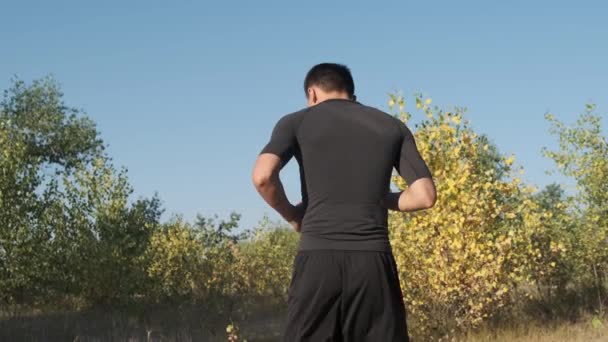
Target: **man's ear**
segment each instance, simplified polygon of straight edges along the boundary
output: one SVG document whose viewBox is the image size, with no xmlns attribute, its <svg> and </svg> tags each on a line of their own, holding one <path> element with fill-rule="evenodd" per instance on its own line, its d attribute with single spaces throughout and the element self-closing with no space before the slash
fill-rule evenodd
<svg viewBox="0 0 608 342">
<path fill-rule="evenodd" d="M 309 105 L 313 105 L 317 103 L 318 99 L 316 91 L 317 90 L 313 87 L 309 87 L 308 90 L 308 99 Z"/>
</svg>

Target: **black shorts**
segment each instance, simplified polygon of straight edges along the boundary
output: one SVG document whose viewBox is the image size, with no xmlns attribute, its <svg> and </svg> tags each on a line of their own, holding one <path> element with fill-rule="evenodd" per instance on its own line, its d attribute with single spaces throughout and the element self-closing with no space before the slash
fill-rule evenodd
<svg viewBox="0 0 608 342">
<path fill-rule="evenodd" d="M 391 252 L 343 250 L 301 250 L 295 255 L 290 285 L 288 292 L 288 308 L 287 317 L 282 336 L 284 342 L 297 342 L 301 341 L 322 342 L 336 341 L 355 342 L 371 341 L 396 342 L 409 341 L 406 322 L 406 313 L 395 261 Z"/>
</svg>

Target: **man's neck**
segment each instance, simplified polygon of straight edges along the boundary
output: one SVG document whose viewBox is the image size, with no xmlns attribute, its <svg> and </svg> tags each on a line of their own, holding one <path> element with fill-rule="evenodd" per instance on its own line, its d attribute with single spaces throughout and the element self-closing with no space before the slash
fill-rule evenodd
<svg viewBox="0 0 608 342">
<path fill-rule="evenodd" d="M 324 97 L 318 101 L 318 103 L 329 100 L 337 100 L 335 99 L 343 100 L 352 100 L 347 94 L 341 93 L 338 93 L 334 94 L 330 94 Z"/>
</svg>

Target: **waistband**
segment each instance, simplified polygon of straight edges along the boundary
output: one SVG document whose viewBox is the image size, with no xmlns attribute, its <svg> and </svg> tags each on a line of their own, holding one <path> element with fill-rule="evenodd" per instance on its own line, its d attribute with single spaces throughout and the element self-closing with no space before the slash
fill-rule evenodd
<svg viewBox="0 0 608 342">
<path fill-rule="evenodd" d="M 367 251 L 376 251 L 392 253 L 392 248 L 388 239 L 366 240 L 339 240 L 322 238 L 307 234 L 302 234 L 298 246 L 298 251 L 310 251 L 333 250 Z"/>
<path fill-rule="evenodd" d="M 352 254 L 360 254 L 365 253 L 374 254 L 379 255 L 377 254 L 382 254 L 394 257 L 392 251 L 367 250 L 359 250 L 337 249 L 308 249 L 306 250 L 298 250 L 296 255 L 313 255 L 334 254 L 332 255 L 339 254 L 345 254 L 343 255 Z"/>
</svg>

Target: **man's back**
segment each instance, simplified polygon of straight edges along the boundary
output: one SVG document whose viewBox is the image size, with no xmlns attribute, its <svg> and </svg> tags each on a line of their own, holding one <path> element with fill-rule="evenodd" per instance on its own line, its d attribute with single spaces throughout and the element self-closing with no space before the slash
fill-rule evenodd
<svg viewBox="0 0 608 342">
<path fill-rule="evenodd" d="M 409 129 L 399 120 L 384 112 L 347 99 L 329 99 L 318 104 L 285 116 L 276 124 L 271 140 L 262 152 L 273 152 L 281 156 L 284 164 L 293 155 L 299 163 L 302 187 L 302 199 L 306 207 L 306 213 L 303 219 L 299 250 L 322 249 L 338 249 L 390 251 L 387 228 L 387 210 L 382 201 L 389 190 L 392 168 L 396 167 L 409 184 L 420 177 L 428 177 L 429 171 L 419 155 Z"/>
</svg>

